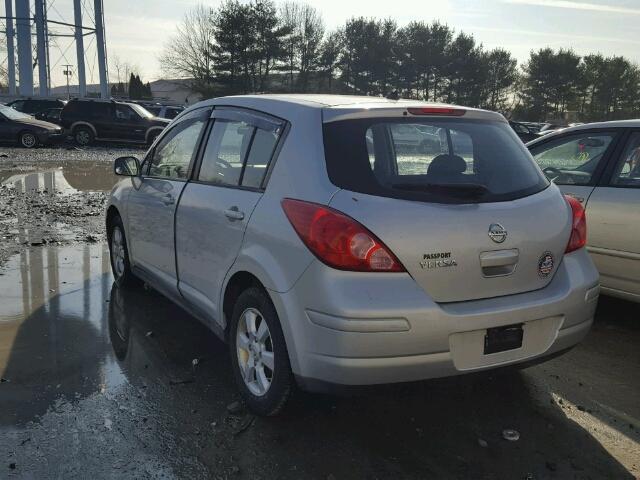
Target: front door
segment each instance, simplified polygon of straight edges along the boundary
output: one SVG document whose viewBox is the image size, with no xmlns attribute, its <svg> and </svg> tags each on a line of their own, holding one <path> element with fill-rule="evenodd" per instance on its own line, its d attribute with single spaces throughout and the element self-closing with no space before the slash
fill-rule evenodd
<svg viewBox="0 0 640 480">
<path fill-rule="evenodd" d="M 607 160 L 611 155 L 618 135 L 611 131 L 589 131 L 569 133 L 541 144 L 537 144 L 530 148 L 532 155 L 547 177 L 559 186 L 564 194 L 572 196 L 586 206 L 600 175 L 606 165 Z"/>
<path fill-rule="evenodd" d="M 280 135 L 282 126 L 280 122 L 257 114 L 240 113 L 234 110 L 216 109 L 213 116 L 214 120 L 195 179 L 185 189 L 176 214 L 176 251 L 180 291 L 184 298 L 206 318 L 223 324 L 223 316 L 220 304 L 222 286 L 227 273 L 233 264 L 240 250 L 247 225 L 254 209 L 262 196 L 266 172 Z"/>
<path fill-rule="evenodd" d="M 114 112 L 115 116 L 112 127 L 112 138 L 134 141 L 145 141 L 145 137 L 147 128 L 147 123 L 131 106 L 124 104 L 115 104 Z"/>
<path fill-rule="evenodd" d="M 185 117 L 164 134 L 145 163 L 147 169 L 140 178 L 133 178 L 135 188 L 131 191 L 128 202 L 128 238 L 133 265 L 155 280 L 156 285 L 159 289 L 171 294 L 177 294 L 177 280 L 175 260 L 174 225 L 176 207 L 189 176 L 191 163 L 195 155 L 204 126 L 208 118 L 208 113 L 197 112 Z"/>
<path fill-rule="evenodd" d="M 640 131 L 636 131 L 631 134 L 622 154 L 612 165 L 611 171 L 595 189 L 588 202 L 587 213 L 589 248 L 593 259 L 601 274 L 601 284 L 608 293 L 640 301 Z"/>
</svg>

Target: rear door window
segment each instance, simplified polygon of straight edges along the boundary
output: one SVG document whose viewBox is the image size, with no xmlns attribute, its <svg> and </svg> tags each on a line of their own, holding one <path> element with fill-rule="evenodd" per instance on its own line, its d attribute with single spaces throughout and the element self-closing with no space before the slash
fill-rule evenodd
<svg viewBox="0 0 640 480">
<path fill-rule="evenodd" d="M 610 184 L 621 187 L 631 187 L 640 188 L 640 132 L 634 132 L 630 137 L 624 152 L 620 158 L 616 166 Z"/>
<path fill-rule="evenodd" d="M 254 136 L 242 176 L 241 185 L 247 187 L 256 188 L 260 188 L 267 171 L 268 166 L 274 152 L 279 136 L 279 130 L 265 130 L 257 127 Z"/>
<path fill-rule="evenodd" d="M 234 121 L 223 119 L 216 119 L 210 134 L 204 154 L 198 178 L 200 181 L 217 184 L 233 186 L 239 185 L 244 159 L 253 135 L 254 127 L 242 121 Z"/>
<path fill-rule="evenodd" d="M 615 136 L 614 132 L 605 132 L 591 133 L 585 132 L 559 138 L 531 148 L 532 155 L 548 179 L 560 185 L 588 185 L 592 184 L 594 172 L 601 163 L 606 152 Z"/>
<path fill-rule="evenodd" d="M 510 200 L 535 193 L 547 187 L 548 183 L 517 136 L 506 122 L 453 119 L 402 119 L 368 118 L 330 122 L 324 125 L 325 156 L 330 179 L 336 186 L 354 191 L 388 197 L 448 203 L 472 203 Z"/>
</svg>

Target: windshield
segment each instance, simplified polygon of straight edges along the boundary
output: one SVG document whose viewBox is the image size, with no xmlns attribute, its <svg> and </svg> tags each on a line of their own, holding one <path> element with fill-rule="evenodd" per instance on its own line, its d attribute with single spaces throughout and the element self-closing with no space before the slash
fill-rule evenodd
<svg viewBox="0 0 640 480">
<path fill-rule="evenodd" d="M 141 117 L 146 118 L 152 118 L 154 115 L 143 107 L 139 105 L 135 104 L 130 104 L 130 105 Z"/>
<path fill-rule="evenodd" d="M 5 117 L 10 120 L 24 120 L 33 118 L 28 115 L 13 109 L 13 108 L 5 106 L 0 106 L 0 113 Z"/>
<path fill-rule="evenodd" d="M 547 187 L 549 183 L 539 169 L 522 143 L 505 122 L 452 119 L 428 119 L 368 118 L 331 122 L 324 125 L 324 138 L 327 166 L 330 179 L 336 186 L 354 191 L 388 197 L 449 203 L 474 203 L 511 200 L 533 194 Z"/>
</svg>

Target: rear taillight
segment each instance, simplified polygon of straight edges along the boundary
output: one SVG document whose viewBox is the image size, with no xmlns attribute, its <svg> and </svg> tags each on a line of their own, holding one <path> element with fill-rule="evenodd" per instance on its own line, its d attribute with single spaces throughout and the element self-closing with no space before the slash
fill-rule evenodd
<svg viewBox="0 0 640 480">
<path fill-rule="evenodd" d="M 282 204 L 284 212 L 304 244 L 310 249 L 313 254 L 326 264 L 336 269 L 354 271 L 366 271 L 405 272 L 404 267 L 393 254 L 377 237 L 356 221 L 343 213 L 322 205 L 291 199 L 283 199 Z"/>
<path fill-rule="evenodd" d="M 572 227 L 571 234 L 565 253 L 569 253 L 584 247 L 586 244 L 587 231 L 586 222 L 586 217 L 584 208 L 578 200 L 571 196 L 565 195 L 565 198 L 572 210 Z"/>
<path fill-rule="evenodd" d="M 425 115 L 448 116 L 462 116 L 466 113 L 464 109 L 447 107 L 410 107 L 406 109 L 410 114 L 415 115 Z"/>
</svg>

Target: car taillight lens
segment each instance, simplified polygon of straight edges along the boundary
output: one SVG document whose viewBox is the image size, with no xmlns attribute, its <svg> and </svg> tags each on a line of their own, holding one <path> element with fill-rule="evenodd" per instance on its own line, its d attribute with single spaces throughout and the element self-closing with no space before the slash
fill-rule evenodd
<svg viewBox="0 0 640 480">
<path fill-rule="evenodd" d="M 455 108 L 447 107 L 410 107 L 406 109 L 410 114 L 415 115 L 448 116 L 462 116 L 466 113 L 464 109 Z"/>
<path fill-rule="evenodd" d="M 354 271 L 366 271 L 405 272 L 404 267 L 385 245 L 363 226 L 349 216 L 328 207 L 313 203 L 291 199 L 283 199 L 282 206 L 284 211 L 292 226 L 303 242 L 322 262 L 336 269 Z"/>
<path fill-rule="evenodd" d="M 569 253 L 584 247 L 586 244 L 587 231 L 585 210 L 581 203 L 573 197 L 565 195 L 566 200 L 570 206 L 572 211 L 572 227 L 571 234 L 565 253 Z"/>
</svg>

